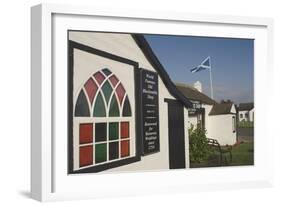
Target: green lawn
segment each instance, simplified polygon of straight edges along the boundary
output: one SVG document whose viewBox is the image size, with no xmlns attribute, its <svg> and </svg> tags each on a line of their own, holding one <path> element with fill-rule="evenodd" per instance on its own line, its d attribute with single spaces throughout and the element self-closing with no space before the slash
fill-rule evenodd
<svg viewBox="0 0 281 206">
<path fill-rule="evenodd" d="M 237 165 L 253 165 L 254 163 L 254 147 L 253 142 L 245 142 L 233 147 L 232 152 L 233 157 L 232 162 L 230 165 L 236 166 Z"/>
<path fill-rule="evenodd" d="M 232 151 L 232 160 L 231 162 L 229 153 L 227 153 L 223 154 L 223 161 L 221 166 L 220 163 L 220 154 L 218 150 L 214 149 L 209 156 L 208 159 L 202 162 L 198 163 L 191 162 L 190 165 L 191 168 L 208 167 L 229 166 L 254 165 L 254 151 L 253 142 L 248 142 L 246 143 L 242 143 L 238 145 L 233 146 Z"/>
</svg>

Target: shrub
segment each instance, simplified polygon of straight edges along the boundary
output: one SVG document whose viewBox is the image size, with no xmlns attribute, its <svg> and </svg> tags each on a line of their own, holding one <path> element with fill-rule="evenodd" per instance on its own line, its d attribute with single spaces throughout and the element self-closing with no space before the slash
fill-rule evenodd
<svg viewBox="0 0 281 206">
<path fill-rule="evenodd" d="M 243 120 L 238 123 L 238 127 L 243 128 L 250 128 L 254 127 L 254 122 L 252 122 Z"/>
<path fill-rule="evenodd" d="M 206 136 L 206 130 L 201 128 L 201 127 L 194 128 L 194 127 L 192 124 L 191 127 L 189 130 L 189 137 L 190 161 L 199 163 L 207 159 L 210 153 L 210 149 L 208 145 L 208 142 Z"/>
</svg>

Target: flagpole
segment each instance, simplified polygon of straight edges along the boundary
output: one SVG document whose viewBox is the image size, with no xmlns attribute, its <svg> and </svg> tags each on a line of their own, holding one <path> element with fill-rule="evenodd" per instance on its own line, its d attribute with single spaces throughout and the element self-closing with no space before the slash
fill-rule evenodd
<svg viewBox="0 0 281 206">
<path fill-rule="evenodd" d="M 210 80 L 211 94 L 211 98 L 214 99 L 213 94 L 213 90 L 212 77 L 212 70 L 211 72 L 212 68 L 211 63 L 211 59 L 209 56 L 210 66 L 209 72 L 210 76 Z"/>
</svg>

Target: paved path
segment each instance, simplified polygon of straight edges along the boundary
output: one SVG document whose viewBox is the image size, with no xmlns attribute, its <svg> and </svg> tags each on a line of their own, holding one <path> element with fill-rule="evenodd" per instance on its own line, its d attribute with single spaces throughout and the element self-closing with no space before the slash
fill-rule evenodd
<svg viewBox="0 0 281 206">
<path fill-rule="evenodd" d="M 238 140 L 241 141 L 254 141 L 254 128 L 239 128 L 237 129 L 238 135 Z"/>
</svg>

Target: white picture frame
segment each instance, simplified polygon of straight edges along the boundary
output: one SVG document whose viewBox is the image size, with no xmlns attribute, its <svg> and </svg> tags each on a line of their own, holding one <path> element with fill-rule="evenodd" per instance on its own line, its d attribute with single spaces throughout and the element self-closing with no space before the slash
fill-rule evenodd
<svg viewBox="0 0 281 206">
<path fill-rule="evenodd" d="M 273 135 L 270 129 L 269 117 L 267 113 L 271 100 L 271 95 L 264 86 L 272 87 L 270 79 L 274 76 L 273 71 L 273 20 L 268 18 L 246 17 L 240 17 L 220 15 L 209 15 L 182 13 L 165 13 L 148 11 L 112 9 L 104 8 L 48 4 L 43 4 L 32 7 L 31 12 L 31 54 L 32 58 L 31 62 L 32 80 L 31 91 L 32 95 L 31 104 L 32 111 L 31 148 L 31 198 L 42 201 L 107 197 L 140 194 L 201 191 L 232 189 L 255 187 L 267 187 L 273 185 Z M 186 25 L 193 26 L 194 30 L 198 29 L 197 35 L 206 36 L 237 37 L 244 38 L 251 37 L 257 39 L 258 45 L 255 49 L 255 145 L 255 166 L 251 167 L 208 168 L 204 169 L 182 170 L 164 172 L 162 171 L 130 173 L 87 175 L 68 177 L 66 171 L 62 171 L 57 165 L 63 164 L 63 160 L 67 154 L 59 154 L 56 149 L 56 133 L 59 122 L 55 117 L 57 112 L 55 99 L 57 94 L 63 94 L 66 88 L 57 84 L 61 75 L 55 72 L 54 53 L 68 49 L 58 46 L 54 40 L 59 29 L 64 29 L 59 18 L 70 18 L 64 21 L 66 27 L 80 27 L 76 29 L 90 29 L 86 24 L 95 19 L 106 20 L 107 24 L 101 25 L 96 30 L 123 32 L 134 32 L 138 33 L 145 32 L 158 33 L 151 25 L 159 23 L 159 34 L 166 33 L 176 34 L 183 31 Z M 112 181 L 116 184 L 122 183 L 116 192 L 113 187 L 108 189 Z M 170 32 L 165 28 L 165 24 L 178 29 Z M 99 187 L 85 186 L 87 182 L 95 182 Z M 113 22 L 117 20 L 121 22 L 119 29 Z M 138 22 L 137 29 L 131 26 Z M 266 136 L 266 141 L 261 140 L 261 136 Z M 104 186 L 100 182 L 108 180 Z M 149 27 L 145 28 L 147 23 L 152 23 Z M 143 182 L 150 182 L 149 187 Z M 207 33 L 207 27 L 211 29 Z"/>
</svg>

